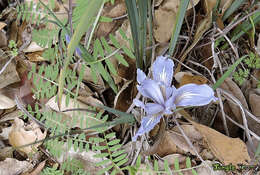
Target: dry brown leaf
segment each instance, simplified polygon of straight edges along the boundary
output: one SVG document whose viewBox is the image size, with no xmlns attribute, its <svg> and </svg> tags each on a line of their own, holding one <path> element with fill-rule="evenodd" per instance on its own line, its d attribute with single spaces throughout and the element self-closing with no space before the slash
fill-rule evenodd
<svg viewBox="0 0 260 175">
<path fill-rule="evenodd" d="M 180 2 L 182 1 L 178 0 L 164 0 L 161 6 L 162 8 L 169 11 L 169 10 L 174 12 L 177 13 L 179 6 L 180 8 Z M 201 0 L 193 0 L 193 5 L 196 6 L 199 2 Z M 192 7 L 192 3 L 190 2 L 187 8 L 187 10 L 191 9 Z"/>
<path fill-rule="evenodd" d="M 6 86 L 16 82 L 19 82 L 20 80 L 20 78 L 16 70 L 16 66 L 14 62 L 12 60 L 0 75 L 0 89 L 1 89 Z M 9 61 L 9 58 L 5 59 L 1 59 L 0 62 L 0 70 L 2 70 L 3 69 L 5 64 Z M 3 56 L 5 55 L 4 53 Z"/>
<path fill-rule="evenodd" d="M 74 111 L 70 111 L 62 112 L 62 121 L 66 123 L 68 126 L 73 127 L 78 127 L 85 128 L 100 124 L 104 123 L 101 120 L 97 119 L 95 114 L 85 111 L 80 111 L 76 110 Z M 91 105 L 92 106 L 97 106 L 97 104 L 99 104 L 103 105 L 100 101 L 90 96 L 89 97 L 85 97 L 79 100 L 75 100 L 72 98 L 69 99 L 69 102 L 67 106 L 66 103 L 66 95 L 63 94 L 61 103 L 60 107 L 60 111 L 65 111 L 65 110 L 78 108 L 85 109 L 89 109 Z M 59 111 L 58 105 L 56 101 L 56 96 L 53 96 L 45 105 L 54 110 Z M 74 124 L 76 125 L 71 126 L 71 123 L 73 119 L 73 117 L 77 117 L 77 123 Z M 82 102 L 83 100 L 89 104 L 89 105 L 86 104 Z M 83 121 L 80 120 L 83 119 Z"/>
<path fill-rule="evenodd" d="M 97 79 L 97 83 L 96 81 L 95 83 L 92 77 L 91 68 L 87 66 L 85 66 L 84 77 L 83 75 L 83 80 L 90 83 L 93 83 L 94 87 L 94 88 L 99 89 L 103 89 L 101 90 L 105 89 L 105 85 L 103 80 L 100 75 L 101 74 L 97 74 L 96 72 Z M 76 65 L 77 66 L 77 70 L 76 68 L 78 74 L 79 74 L 82 67 L 82 65 L 80 64 L 78 65 L 74 64 L 73 67 L 73 69 Z"/>
<path fill-rule="evenodd" d="M 248 109 L 248 106 L 245 98 L 242 92 L 235 82 L 230 78 L 229 77 L 224 80 L 220 87 L 225 90 L 229 92 L 240 101 L 244 108 Z M 228 102 L 229 106 L 230 106 L 233 113 L 239 123 L 242 124 L 242 115 L 239 106 L 238 106 L 233 103 L 229 101 Z"/>
<path fill-rule="evenodd" d="M 46 59 L 42 57 L 42 53 L 44 53 L 42 51 L 38 51 L 36 52 L 30 53 L 25 56 L 30 60 L 28 61 L 35 62 L 39 62 L 46 61 Z"/>
<path fill-rule="evenodd" d="M 121 28 L 125 33 L 127 37 L 128 38 L 132 38 L 131 29 L 130 25 L 129 20 L 125 20 L 121 26 Z M 115 33 L 115 37 L 119 44 L 127 47 L 130 49 L 130 47 L 129 42 L 124 39 L 121 35 L 118 29 Z"/>
<path fill-rule="evenodd" d="M 13 108 L 16 104 L 13 99 L 10 98 L 1 93 L 1 89 L 0 92 L 0 109 L 6 109 Z"/>
<path fill-rule="evenodd" d="M 24 123 L 21 119 L 17 118 L 16 117 L 12 126 L 12 130 L 9 134 L 9 142 L 12 146 L 16 148 L 24 145 L 32 143 L 38 140 L 41 140 L 45 138 L 47 133 L 46 130 L 43 134 L 42 131 L 41 132 L 40 128 L 35 128 L 32 130 L 25 131 Z M 36 149 L 37 151 L 37 147 L 41 145 L 41 143 L 36 144 L 32 145 L 26 147 L 18 148 L 18 150 L 28 155 L 35 152 Z"/>
<path fill-rule="evenodd" d="M 109 3 L 108 2 L 105 6 L 103 10 L 102 16 L 113 18 L 121 16 L 125 14 L 126 14 L 126 9 L 124 1 L 117 1 L 113 4 Z M 111 22 L 103 22 L 99 23 L 99 25 L 96 33 L 97 37 L 98 38 L 102 36 L 106 37 L 109 33 L 114 32 L 117 27 L 119 23 L 122 23 L 118 20 L 115 20 Z"/>
<path fill-rule="evenodd" d="M 215 6 L 218 0 L 204 0 L 204 9 L 206 12 L 206 14 L 210 14 Z M 231 4 L 232 4 L 233 0 L 221 0 L 220 3 L 220 9 L 222 9 L 222 14 L 224 14 L 224 13 Z"/>
<path fill-rule="evenodd" d="M 39 175 L 45 166 L 46 162 L 46 161 L 47 160 L 43 161 L 29 174 L 32 175 Z"/>
<path fill-rule="evenodd" d="M 179 72 L 173 76 L 175 77 L 175 78 L 179 84 L 179 86 L 182 86 L 186 84 L 192 83 L 200 85 L 208 83 L 207 82 L 207 78 L 203 77 L 205 76 L 195 75 L 191 74 L 193 73 L 187 72 Z"/>
<path fill-rule="evenodd" d="M 151 167 L 146 167 L 150 165 L 141 164 L 139 168 L 137 170 L 136 175 L 156 175 L 156 172 L 153 171 Z"/>
<path fill-rule="evenodd" d="M 134 94 L 133 93 L 133 88 L 135 88 L 133 81 L 129 81 L 125 83 L 121 89 L 117 94 L 114 101 L 114 108 L 121 111 L 125 111 L 129 108 L 132 103 L 132 98 L 136 95 Z"/>
<path fill-rule="evenodd" d="M 177 153 L 181 154 L 189 152 L 194 155 L 196 155 L 194 151 L 190 147 L 187 143 L 183 136 L 180 133 L 177 127 L 176 126 L 173 130 L 167 131 L 163 134 L 147 152 L 146 154 L 151 155 L 157 153 L 160 157 L 165 156 L 171 154 Z M 197 143 L 200 143 L 202 139 L 202 136 L 196 131 L 192 125 L 182 125 L 182 127 L 187 136 L 194 142 L 195 142 L 194 146 L 199 153 L 203 148 Z"/>
<path fill-rule="evenodd" d="M 158 10 L 155 10 L 155 17 L 154 21 L 155 21 L 153 29 L 153 33 L 156 41 L 161 43 L 166 42 L 171 38 L 172 32 L 176 21 L 176 13 L 173 11 L 169 11 L 164 9 L 160 7 Z"/>
<path fill-rule="evenodd" d="M 250 158 L 248 154 L 247 148 L 244 142 L 238 138 L 231 138 L 224 135 L 206 126 L 192 122 L 192 123 L 201 134 L 203 137 L 206 144 L 211 151 L 219 161 L 226 165 L 232 164 L 236 166 L 238 164 L 247 164 L 250 162 Z"/>
<path fill-rule="evenodd" d="M 6 33 L 5 33 L 2 31 L 0 31 L 0 48 L 6 47 L 7 45 L 7 38 Z"/>
<path fill-rule="evenodd" d="M 7 24 L 3 22 L 0 22 L 0 30 L 2 30 Z"/>
<path fill-rule="evenodd" d="M 259 119 L 260 119 L 260 110 L 259 106 L 260 102 L 260 96 L 257 94 L 253 92 L 255 91 L 251 91 L 249 95 L 249 101 L 250 107 L 252 111 L 253 114 Z M 260 123 L 259 123 L 253 119 L 249 117 L 247 117 L 248 121 L 248 125 L 249 129 L 256 133 L 258 135 L 260 135 Z"/>
<path fill-rule="evenodd" d="M 64 153 L 59 157 L 58 161 L 61 165 L 67 158 L 73 158 L 79 160 L 83 165 L 85 171 L 90 173 L 91 174 L 96 174 L 96 172 L 102 169 L 102 166 L 95 166 L 97 163 L 102 161 L 102 159 L 100 158 L 95 157 L 96 153 L 92 151 L 87 151 L 89 152 L 83 151 L 82 153 L 79 149 L 75 151 L 73 147 L 71 149 L 66 152 L 62 152 Z"/>
<path fill-rule="evenodd" d="M 3 161 L 0 161 L 0 168 L 1 172 L 0 173 L 2 175 L 11 175 L 22 174 L 32 169 L 33 167 L 33 165 L 27 161 L 21 161 L 11 158 L 7 158 Z"/>
<path fill-rule="evenodd" d="M 35 52 L 40 51 L 44 51 L 45 48 L 47 48 L 47 46 L 44 48 L 40 46 L 35 42 L 33 42 L 35 41 L 31 42 L 29 46 L 27 48 L 23 49 L 23 52 L 26 53 Z"/>
</svg>

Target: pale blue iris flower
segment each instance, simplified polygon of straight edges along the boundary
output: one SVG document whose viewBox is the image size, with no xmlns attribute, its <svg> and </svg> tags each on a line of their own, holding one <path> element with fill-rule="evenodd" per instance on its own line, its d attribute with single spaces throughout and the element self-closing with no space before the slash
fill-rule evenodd
<svg viewBox="0 0 260 175">
<path fill-rule="evenodd" d="M 160 55 L 152 65 L 153 70 L 152 75 L 152 79 L 148 78 L 142 70 L 138 69 L 137 72 L 137 79 L 138 83 L 137 88 L 140 93 L 145 97 L 153 101 L 145 104 L 141 100 L 134 99 L 134 104 L 139 107 L 143 108 L 146 113 L 146 116 L 142 118 L 140 127 L 136 134 L 132 139 L 136 141 L 138 136 L 140 136 L 151 131 L 164 115 L 168 115 L 172 114 L 174 109 L 178 106 L 201 106 L 209 104 L 212 101 L 216 101 L 217 99 L 214 95 L 212 88 L 206 85 L 187 84 L 177 89 L 172 85 L 173 70 L 174 64 L 172 60 L 168 58 Z"/>
<path fill-rule="evenodd" d="M 69 35 L 67 34 L 65 34 L 65 39 L 67 44 L 69 44 L 70 40 L 71 40 Z M 81 57 L 82 53 L 80 49 L 81 48 L 76 47 L 76 53 L 79 54 L 77 55 Z"/>
</svg>

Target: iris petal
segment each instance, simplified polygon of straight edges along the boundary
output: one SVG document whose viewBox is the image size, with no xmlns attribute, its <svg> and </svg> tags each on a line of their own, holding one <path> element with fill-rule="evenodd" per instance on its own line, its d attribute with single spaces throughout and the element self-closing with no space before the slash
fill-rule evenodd
<svg viewBox="0 0 260 175">
<path fill-rule="evenodd" d="M 177 89 L 176 93 L 174 94 L 175 100 L 175 105 L 178 106 L 201 106 L 209 104 L 212 101 L 216 100 L 215 95 L 214 97 L 214 92 L 210 86 L 206 85 L 187 84 Z"/>
<path fill-rule="evenodd" d="M 163 111 L 164 109 L 164 107 L 162 105 L 154 103 L 147 103 L 145 106 L 145 110 L 147 114 L 148 115 L 152 115 L 157 114 Z"/>
<path fill-rule="evenodd" d="M 147 79 L 143 81 L 141 85 L 137 85 L 137 88 L 138 90 L 143 96 L 151 99 L 155 102 L 160 104 L 164 104 L 164 100 L 163 95 L 160 88 L 159 84 L 155 81 L 150 79 Z"/>
<path fill-rule="evenodd" d="M 136 134 L 132 139 L 134 141 L 136 141 L 139 135 L 140 136 L 144 134 L 147 133 L 152 130 L 155 126 L 155 125 L 159 123 L 162 116 L 153 117 L 149 116 L 144 117 L 142 118 L 141 125 Z"/>
<path fill-rule="evenodd" d="M 153 64 L 153 78 L 155 81 L 162 82 L 167 86 L 171 86 L 172 79 L 173 75 L 173 70 L 174 64 L 172 60 L 167 58 L 168 57 L 160 56 L 159 56 Z"/>
<path fill-rule="evenodd" d="M 145 109 L 145 106 L 143 102 L 137 99 L 134 99 L 133 102 L 135 105 L 135 106 L 140 107 L 144 109 Z"/>
<path fill-rule="evenodd" d="M 175 100 L 175 96 L 171 96 L 165 103 L 165 109 L 164 113 L 170 115 L 168 114 L 172 114 L 172 110 L 176 109 L 176 105 L 174 104 Z"/>
<path fill-rule="evenodd" d="M 142 70 L 138 69 L 137 70 L 137 82 L 140 84 L 146 79 L 146 75 L 145 74 Z"/>
</svg>

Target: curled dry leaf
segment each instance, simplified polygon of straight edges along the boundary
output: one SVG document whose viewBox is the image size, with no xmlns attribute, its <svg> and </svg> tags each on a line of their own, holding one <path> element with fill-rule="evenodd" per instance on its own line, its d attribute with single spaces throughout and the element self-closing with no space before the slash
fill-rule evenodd
<svg viewBox="0 0 260 175">
<path fill-rule="evenodd" d="M 19 118 L 15 118 L 14 123 L 13 123 L 11 132 L 9 134 L 9 142 L 12 146 L 16 148 L 28 144 L 32 143 L 38 140 L 41 140 L 45 138 L 47 133 L 46 130 L 43 134 L 39 127 L 37 128 L 32 128 L 32 130 L 25 130 L 24 122 L 20 119 Z M 17 149 L 22 152 L 27 154 L 34 153 L 37 148 L 37 147 L 41 145 L 41 143 L 37 143 L 39 144 L 36 144 L 20 148 Z"/>
<path fill-rule="evenodd" d="M 39 62 L 46 61 L 46 59 L 42 57 L 42 53 L 44 53 L 42 51 L 38 51 L 36 52 L 30 53 L 25 56 L 29 59 L 30 62 Z"/>
<path fill-rule="evenodd" d="M 113 18 L 122 16 L 122 15 L 126 14 L 126 7 L 124 1 L 117 1 L 113 4 L 107 3 L 104 8 L 103 11 L 102 16 Z M 115 20 L 111 22 L 103 22 L 99 23 L 99 25 L 96 33 L 97 37 L 98 38 L 102 36 L 106 37 L 109 33 L 113 32 L 118 25 L 120 21 L 116 20 Z"/>
<path fill-rule="evenodd" d="M 148 150 L 146 154 L 150 154 L 149 155 L 157 153 L 158 155 L 162 157 L 167 155 L 176 153 L 183 154 L 189 152 L 194 155 L 196 155 L 194 151 L 190 147 L 187 143 L 185 139 L 181 134 L 177 127 L 176 127 L 171 130 L 164 132 L 162 136 L 157 140 L 156 141 L 154 145 Z M 199 132 L 195 130 L 195 128 L 191 125 L 182 125 L 182 128 L 186 134 L 188 138 L 189 138 L 194 142 L 194 146 L 199 153 L 203 149 L 201 145 L 198 144 L 202 141 L 202 137 Z"/>
<path fill-rule="evenodd" d="M 2 71 L 3 69 L 3 71 L 0 75 L 0 89 L 1 89 L 6 86 L 16 82 L 19 82 L 20 80 L 20 78 L 16 70 L 16 66 L 14 62 L 12 60 L 4 69 L 4 67 L 9 60 L 9 58 L 5 59 L 1 59 L 0 62 L 0 71 Z M 2 51 L 1 49 L 0 54 L 3 54 L 1 55 L 6 56 Z"/>
<path fill-rule="evenodd" d="M 131 29 L 129 20 L 125 20 L 121 26 L 121 28 L 125 33 L 127 38 L 132 38 Z M 128 47 L 130 50 L 130 47 L 129 42 L 124 39 L 121 35 L 118 29 L 115 33 L 115 37 L 118 42 L 120 45 Z"/>
<path fill-rule="evenodd" d="M 164 0 L 161 6 L 163 9 L 173 11 L 174 11 L 176 14 L 180 6 L 181 0 Z M 190 0 L 189 6 L 188 4 L 187 10 L 191 9 L 193 4 L 195 7 L 199 2 L 201 0 L 194 0 L 191 2 Z"/>
<path fill-rule="evenodd" d="M 26 172 L 31 170 L 33 167 L 33 165 L 27 161 L 21 161 L 11 158 L 6 158 L 4 161 L 0 161 L 0 170 L 1 170 L 0 174 L 3 175 L 9 175 L 22 174 L 26 173 Z"/>
<path fill-rule="evenodd" d="M 166 42 L 171 38 L 172 33 L 176 20 L 176 16 L 178 9 L 180 6 L 180 0 L 164 0 L 158 10 L 155 10 L 155 20 L 153 33 L 156 41 L 161 43 Z M 200 0 L 194 0 L 193 3 L 194 7 Z M 190 2 L 188 7 L 187 10 L 188 10 L 193 7 L 192 6 L 191 2 Z"/>
<path fill-rule="evenodd" d="M 96 118 L 96 114 L 94 114 L 90 112 L 84 111 L 75 110 L 73 111 L 69 111 L 63 112 L 61 113 L 63 118 L 62 121 L 66 123 L 68 126 L 72 127 L 76 127 L 85 128 L 104 123 L 101 120 Z M 97 106 L 97 102 L 98 103 L 103 105 L 100 101 L 90 96 L 88 97 L 84 97 L 84 98 L 80 100 L 75 100 L 72 98 L 69 99 L 69 102 L 67 106 L 66 103 L 66 95 L 63 94 L 63 95 L 60 107 L 60 111 L 65 111 L 66 110 L 78 108 L 85 109 L 89 109 L 93 106 Z M 56 96 L 53 96 L 46 104 L 46 106 L 56 111 L 59 111 L 59 109 L 58 105 L 56 101 Z M 77 121 L 75 125 L 71 126 L 71 123 L 74 117 L 77 117 Z M 85 101 L 83 102 L 89 102 L 87 103 L 91 105 L 90 106 L 82 102 L 83 99 Z"/>
<path fill-rule="evenodd" d="M 244 142 L 238 138 L 231 138 L 224 135 L 206 126 L 192 122 L 192 123 L 200 134 L 203 136 L 203 139 L 206 144 L 204 145 L 208 147 L 208 148 L 215 156 L 219 161 L 225 165 L 227 165 L 231 164 L 236 166 L 238 164 L 247 164 L 250 162 L 250 158 L 248 154 L 247 148 Z"/>
<path fill-rule="evenodd" d="M 7 24 L 3 22 L 0 22 L 0 30 L 2 30 Z"/>
<path fill-rule="evenodd" d="M 206 12 L 206 14 L 210 14 L 210 11 L 211 13 L 213 9 L 216 5 L 218 1 L 219 0 L 206 0 L 202 1 L 204 2 L 204 9 Z M 220 9 L 222 9 L 222 14 L 224 14 L 224 13 L 231 4 L 232 4 L 233 0 L 221 0 L 220 3 Z"/>
<path fill-rule="evenodd" d="M 1 89 L 0 92 L 0 109 L 8 109 L 13 108 L 16 104 L 13 99 L 10 98 L 1 93 Z"/>
<path fill-rule="evenodd" d="M 221 88 L 229 92 L 240 101 L 244 108 L 248 109 L 248 105 L 244 96 L 242 92 L 235 82 L 230 78 L 229 77 L 225 79 L 221 86 Z M 234 116 L 241 125 L 243 123 L 242 119 L 242 115 L 239 106 L 233 103 L 228 100 L 228 103 L 231 108 L 232 112 L 233 112 Z"/>
<path fill-rule="evenodd" d="M 257 94 L 252 91 L 251 91 L 249 95 L 249 101 L 250 107 L 252 111 L 253 114 L 259 119 L 260 119 L 260 110 L 259 106 L 260 102 L 260 95 Z M 253 119 L 249 117 L 247 117 L 248 121 L 248 125 L 249 129 L 256 133 L 258 135 L 260 135 L 260 123 L 259 123 Z"/>
<path fill-rule="evenodd" d="M 104 167 L 101 166 L 96 166 L 97 163 L 102 161 L 102 159 L 94 156 L 98 153 L 96 153 L 92 151 L 85 152 L 87 151 L 80 152 L 79 149 L 76 152 L 72 147 L 69 151 L 65 152 L 61 156 L 58 160 L 58 162 L 62 164 L 67 158 L 71 158 L 79 160 L 83 165 L 85 171 L 90 173 L 91 174 L 95 174 Z"/>
<path fill-rule="evenodd" d="M 150 165 L 141 164 L 136 173 L 136 175 L 156 175 L 156 172 L 151 169 L 153 168 L 149 167 L 146 167 Z"/>
<path fill-rule="evenodd" d="M 96 72 L 97 82 L 94 82 L 94 78 L 93 80 L 92 75 L 91 68 L 87 66 L 85 66 L 84 77 L 83 75 L 83 80 L 94 85 L 92 86 L 96 89 L 103 89 L 101 90 L 105 89 L 105 85 L 103 80 L 100 75 L 101 74 L 97 74 Z M 78 74 L 80 73 L 82 66 L 81 64 L 78 65 L 74 64 L 73 67 L 74 69 L 76 65 L 77 67 L 76 69 Z"/>
<path fill-rule="evenodd" d="M 44 48 L 40 46 L 35 42 L 34 41 L 32 42 L 31 42 L 27 48 L 23 49 L 23 52 L 26 53 L 35 52 L 40 51 L 44 51 L 45 48 L 48 48 L 46 47 Z"/>
<path fill-rule="evenodd" d="M 172 34 L 173 28 L 176 22 L 176 13 L 173 11 L 169 11 L 164 9 L 160 7 L 158 10 L 155 10 L 155 14 L 154 19 L 155 17 L 154 21 L 155 21 L 153 29 L 153 33 L 156 41 L 161 43 L 166 42 L 170 39 Z"/>
<path fill-rule="evenodd" d="M 179 86 L 182 86 L 186 84 L 192 83 L 200 85 L 208 83 L 207 82 L 207 78 L 203 76 L 197 75 L 193 75 L 192 73 L 188 72 L 178 72 L 178 73 L 174 75 L 175 79 L 179 82 Z"/>
</svg>

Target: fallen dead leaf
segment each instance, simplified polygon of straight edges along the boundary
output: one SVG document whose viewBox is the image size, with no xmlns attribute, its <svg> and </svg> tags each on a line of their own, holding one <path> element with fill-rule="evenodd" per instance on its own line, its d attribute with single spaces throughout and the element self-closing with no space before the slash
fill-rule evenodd
<svg viewBox="0 0 260 175">
<path fill-rule="evenodd" d="M 100 101 L 90 96 L 91 97 L 84 97 L 83 99 L 79 100 L 75 100 L 72 98 L 69 99 L 69 102 L 67 106 L 66 104 L 66 95 L 63 94 L 63 95 L 60 107 L 60 111 L 65 111 L 60 113 L 64 115 L 62 121 L 67 123 L 66 124 L 71 127 L 76 127 L 85 128 L 104 123 L 103 122 L 103 121 L 97 118 L 96 119 L 96 114 L 91 113 L 91 112 L 75 110 L 76 111 L 67 111 L 66 110 L 78 108 L 85 109 L 90 109 L 90 106 L 97 106 L 97 103 L 102 104 Z M 56 96 L 53 96 L 46 104 L 46 106 L 56 111 L 59 111 L 58 105 L 56 101 Z M 77 117 L 76 123 L 72 126 L 71 125 L 71 121 L 75 121 L 74 117 Z M 91 105 L 88 105 L 80 101 L 84 99 L 84 102 L 89 102 L 87 103 Z"/>
<path fill-rule="evenodd" d="M 163 43 L 168 41 L 171 37 L 174 25 L 175 25 L 176 16 L 176 12 L 172 11 L 169 11 L 164 9 L 160 7 L 158 8 L 160 9 L 156 10 L 155 9 L 154 22 L 155 20 L 153 30 L 154 37 L 157 42 Z"/>
<path fill-rule="evenodd" d="M 32 175 L 39 175 L 45 166 L 46 162 L 46 161 L 47 160 L 43 161 L 29 174 Z"/>
<path fill-rule="evenodd" d="M 192 125 L 194 125 L 196 129 L 200 132 L 203 137 L 206 144 L 206 145 L 219 161 L 225 165 L 227 165 L 231 164 L 236 166 L 238 164 L 247 164 L 250 162 L 250 158 L 248 154 L 247 148 L 244 142 L 238 138 L 231 138 L 224 135 L 206 126 L 193 122 L 192 121 Z"/>
<path fill-rule="evenodd" d="M 7 24 L 3 22 L 0 22 L 0 30 L 2 30 Z"/>
<path fill-rule="evenodd" d="M 127 38 L 132 38 L 131 29 L 129 20 L 125 20 L 121 26 L 121 29 L 124 31 Z M 128 47 L 130 50 L 130 47 L 129 42 L 124 39 L 121 35 L 118 29 L 115 33 L 115 37 L 118 42 L 120 45 Z"/>
<path fill-rule="evenodd" d="M 179 83 L 179 85 L 180 87 L 186 84 L 192 83 L 200 85 L 205 84 L 206 84 L 208 80 L 203 76 L 198 75 L 194 75 L 191 73 L 181 72 L 179 72 L 174 76 L 175 78 Z M 177 76 L 177 80 L 176 78 Z"/>
<path fill-rule="evenodd" d="M 255 91 L 251 91 L 249 95 L 249 102 L 252 113 L 259 119 L 260 119 L 260 110 L 259 106 L 260 102 L 260 96 L 257 94 L 253 92 Z M 258 135 L 260 135 L 260 123 L 259 123 L 250 117 L 247 117 L 248 122 L 248 126 L 250 130 L 251 130 Z"/>
<path fill-rule="evenodd" d="M 230 78 L 226 78 L 223 83 L 222 83 L 220 87 L 225 90 L 229 92 L 233 95 L 240 101 L 244 108 L 248 109 L 247 101 L 246 100 L 242 92 L 235 82 Z M 239 123 L 242 124 L 242 115 L 239 106 L 229 101 L 228 102 L 229 106 L 230 106 L 235 118 L 236 118 Z"/>
<path fill-rule="evenodd" d="M 44 51 L 45 48 L 48 48 L 46 47 L 44 48 L 40 46 L 35 42 L 34 41 L 32 42 L 31 42 L 29 46 L 22 51 L 25 53 L 27 53 L 40 51 Z"/>
<path fill-rule="evenodd" d="M 42 57 L 42 53 L 44 53 L 42 51 L 38 51 L 36 52 L 30 53 L 25 56 L 30 60 L 28 61 L 35 62 L 39 62 L 46 61 L 46 59 Z"/>
<path fill-rule="evenodd" d="M 12 146 L 16 148 L 24 145 L 32 143 L 38 140 L 41 140 L 45 138 L 47 133 L 46 130 L 43 134 L 39 127 L 32 130 L 25 130 L 24 123 L 21 119 L 17 118 L 15 118 L 14 123 L 13 123 L 11 132 L 9 134 L 9 142 Z M 41 143 L 37 143 L 39 144 L 36 144 L 20 148 L 18 148 L 18 150 L 28 155 L 35 152 L 36 149 L 37 151 L 37 147 L 41 145 Z"/>
<path fill-rule="evenodd" d="M 165 131 L 163 135 L 156 140 L 153 146 L 148 150 L 147 150 L 146 154 L 150 155 L 155 153 L 162 157 L 171 154 L 180 153 L 178 154 L 183 154 L 189 152 L 194 155 L 196 155 L 194 151 L 190 147 L 187 143 L 183 136 L 180 133 L 177 127 L 176 126 L 173 130 Z M 198 152 L 201 152 L 203 149 L 201 145 L 198 144 L 202 141 L 202 137 L 199 132 L 198 133 L 192 125 L 182 125 L 182 127 L 187 136 L 191 139 L 194 144 L 195 142 L 194 146 Z"/>
<path fill-rule="evenodd" d="M 33 165 L 27 161 L 21 161 L 11 158 L 7 158 L 3 161 L 0 161 L 0 171 L 1 169 L 0 175 L 9 175 L 22 174 L 29 171 L 33 168 Z"/>
<path fill-rule="evenodd" d="M 178 9 L 179 9 L 181 0 L 164 0 L 161 6 L 163 9 L 172 11 L 176 13 L 177 13 Z M 191 9 L 192 7 L 192 2 L 195 7 L 200 1 L 201 0 L 192 0 L 194 1 L 190 2 L 187 8 L 187 10 Z"/>
<path fill-rule="evenodd" d="M 1 89 L 0 92 L 0 109 L 6 109 L 13 108 L 16 104 L 13 99 L 10 98 L 1 93 Z"/>
<path fill-rule="evenodd" d="M 5 32 L 4 34 L 4 32 L 0 30 L 0 48 L 7 47 L 7 37 Z"/>
<path fill-rule="evenodd" d="M 0 89 L 1 89 L 6 86 L 16 82 L 19 82 L 20 80 L 19 76 L 16 70 L 16 66 L 14 62 L 15 61 L 11 61 L 8 65 L 0 75 Z M 2 70 L 3 69 L 5 64 L 9 61 L 9 58 L 5 58 L 7 59 L 1 59 L 0 62 L 0 70 Z M 7 56 L 1 51 L 0 50 L 0 55 L 1 53 L 2 52 L 2 56 Z"/>
<path fill-rule="evenodd" d="M 136 173 L 136 175 L 156 175 L 156 172 L 152 170 L 151 166 L 150 168 L 146 166 L 150 166 L 149 165 L 141 164 Z"/>
<path fill-rule="evenodd" d="M 103 168 L 104 167 L 100 166 L 95 166 L 97 163 L 102 161 L 102 159 L 100 158 L 95 157 L 96 152 L 90 151 L 86 152 L 86 151 L 81 152 L 78 150 L 75 151 L 74 148 L 71 148 L 70 150 L 63 154 L 61 156 L 58 160 L 59 163 L 63 163 L 68 158 L 73 158 L 79 160 L 83 165 L 85 171 L 90 173 L 91 174 L 97 174 L 95 173 Z"/>
<path fill-rule="evenodd" d="M 102 16 L 103 16 L 111 18 L 119 17 L 125 14 L 126 14 L 126 9 L 125 2 L 121 0 L 119 1 L 115 1 L 115 3 L 113 4 L 107 3 L 104 8 L 103 11 Z M 111 22 L 100 22 L 96 33 L 98 39 L 99 38 L 102 36 L 106 37 L 109 33 L 111 33 L 117 29 L 119 24 L 122 22 L 118 20 L 114 20 Z"/>
<path fill-rule="evenodd" d="M 213 9 L 216 5 L 218 1 L 219 0 L 206 0 L 202 1 L 204 2 L 204 9 L 206 12 L 206 14 L 210 14 L 208 13 L 212 12 Z M 220 1 L 220 9 L 222 9 L 222 14 L 224 14 L 224 13 L 231 4 L 232 4 L 233 0 L 225 0 Z"/>
</svg>

